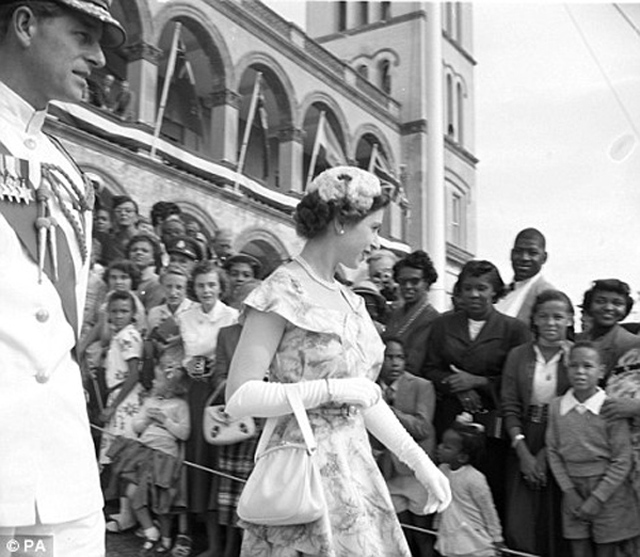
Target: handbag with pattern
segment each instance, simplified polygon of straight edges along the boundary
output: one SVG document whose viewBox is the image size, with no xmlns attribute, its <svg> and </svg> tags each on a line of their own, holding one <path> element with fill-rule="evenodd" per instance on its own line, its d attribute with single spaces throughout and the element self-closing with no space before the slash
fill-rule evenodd
<svg viewBox="0 0 640 557">
<path fill-rule="evenodd" d="M 232 419 L 225 413 L 225 404 L 211 405 L 222 392 L 226 384 L 226 380 L 221 383 L 208 398 L 205 404 L 203 416 L 203 434 L 206 442 L 213 445 L 229 445 L 241 442 L 254 437 L 256 433 L 256 427 L 255 422 L 252 417 L 247 417 L 239 419 Z"/>
</svg>

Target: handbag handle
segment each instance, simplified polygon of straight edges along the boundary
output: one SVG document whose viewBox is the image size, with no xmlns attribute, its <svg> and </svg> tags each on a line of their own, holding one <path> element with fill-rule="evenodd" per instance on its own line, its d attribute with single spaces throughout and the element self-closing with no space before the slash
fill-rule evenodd
<svg viewBox="0 0 640 557">
<path fill-rule="evenodd" d="M 225 387 L 226 385 L 226 379 L 220 383 L 220 384 L 211 394 L 207 399 L 204 405 L 204 409 L 205 408 L 211 405 L 214 400 L 219 396 Z"/>
<path fill-rule="evenodd" d="M 297 390 L 292 388 L 286 388 L 285 392 L 289 403 L 300 428 L 307 450 L 310 455 L 316 450 L 317 444 L 311 428 L 307 413 L 300 396 Z M 259 440 L 255 453 L 255 461 L 263 454 L 277 424 L 278 417 L 272 417 L 267 419 L 263 432 Z"/>
</svg>

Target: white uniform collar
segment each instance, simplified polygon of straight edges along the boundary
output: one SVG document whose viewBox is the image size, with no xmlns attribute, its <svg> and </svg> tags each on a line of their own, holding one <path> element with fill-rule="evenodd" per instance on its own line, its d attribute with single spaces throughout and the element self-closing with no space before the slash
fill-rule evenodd
<svg viewBox="0 0 640 557">
<path fill-rule="evenodd" d="M 30 104 L 4 83 L 0 81 L 0 106 L 14 117 L 16 122 L 24 133 L 35 135 L 41 132 L 46 118 L 47 110 L 35 110 Z"/>
<path fill-rule="evenodd" d="M 571 388 L 563 396 L 560 403 L 560 415 L 563 416 L 565 415 L 575 408 L 578 412 L 582 414 L 588 411 L 592 412 L 595 415 L 599 415 L 602 406 L 606 398 L 606 394 L 602 389 L 598 388 L 597 392 L 587 400 L 583 402 L 578 401 L 575 397 L 573 388 Z"/>
</svg>

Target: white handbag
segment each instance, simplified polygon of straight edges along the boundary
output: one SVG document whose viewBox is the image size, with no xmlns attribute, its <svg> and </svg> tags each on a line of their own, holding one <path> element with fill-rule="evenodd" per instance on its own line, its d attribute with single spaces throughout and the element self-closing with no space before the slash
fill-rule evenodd
<svg viewBox="0 0 640 557">
<path fill-rule="evenodd" d="M 256 450 L 255 465 L 240 496 L 237 511 L 240 518 L 248 522 L 263 525 L 287 525 L 304 524 L 316 521 L 324 514 L 326 506 L 320 472 L 315 461 L 316 442 L 312 432 L 306 411 L 297 392 L 287 388 L 286 394 L 304 439 L 304 444 L 284 443 L 265 450 L 276 425 L 277 417 L 268 419 Z"/>
</svg>

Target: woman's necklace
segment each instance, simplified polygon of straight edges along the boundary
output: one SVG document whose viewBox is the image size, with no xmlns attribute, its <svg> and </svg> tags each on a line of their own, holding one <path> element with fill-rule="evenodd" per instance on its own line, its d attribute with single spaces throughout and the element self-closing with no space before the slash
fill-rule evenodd
<svg viewBox="0 0 640 557">
<path fill-rule="evenodd" d="M 538 341 L 537 347 L 543 357 L 544 363 L 544 377 L 545 381 L 551 381 L 557 372 L 557 365 L 553 366 L 548 366 L 549 363 L 557 354 L 561 352 L 562 348 L 562 344 L 554 345 L 546 345 Z"/>
<path fill-rule="evenodd" d="M 333 281 L 328 281 L 319 277 L 315 272 L 307 261 L 299 255 L 293 257 L 293 260 L 297 262 L 313 281 L 327 289 L 334 291 L 339 290 L 340 286 L 339 282 L 334 279 Z"/>
</svg>

